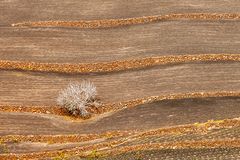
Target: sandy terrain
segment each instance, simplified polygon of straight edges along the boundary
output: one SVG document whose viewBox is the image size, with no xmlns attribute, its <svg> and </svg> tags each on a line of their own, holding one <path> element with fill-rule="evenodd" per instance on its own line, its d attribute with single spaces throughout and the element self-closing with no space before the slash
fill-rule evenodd
<svg viewBox="0 0 240 160">
<path fill-rule="evenodd" d="M 0 31 L 0 44 L 1 42 L 0 55 L 1 59 L 7 60 L 28 61 L 40 62 L 79 63 L 107 62 L 111 61 L 131 59 L 156 56 L 171 55 L 190 55 L 215 53 L 216 54 L 226 53 L 239 54 L 239 47 L 240 31 L 239 26 L 240 20 L 234 21 L 179 21 L 163 22 L 143 25 L 139 25 L 109 29 L 87 29 L 45 28 L 28 28 L 2 27 Z"/>
<path fill-rule="evenodd" d="M 111 102 L 118 102 L 151 96 L 156 96 L 165 94 L 210 91 L 239 91 L 240 87 L 240 67 L 239 63 L 195 63 L 191 64 L 186 64 L 166 66 L 159 66 L 148 69 L 114 73 L 85 75 L 77 74 L 79 75 L 73 75 L 46 73 L 23 72 L 1 71 L 0 78 L 2 82 L 0 85 L 1 89 L 0 92 L 2 96 L 0 98 L 2 104 L 33 105 L 56 105 L 56 99 L 60 90 L 67 86 L 68 83 L 76 81 L 88 80 L 93 81 L 97 88 L 99 96 L 102 102 L 106 103 Z"/>
<path fill-rule="evenodd" d="M 239 98 L 206 98 L 204 99 L 194 99 L 162 101 L 143 105 L 127 109 L 111 114 L 108 116 L 85 122 L 73 122 L 64 120 L 62 117 L 54 117 L 51 115 L 42 115 L 26 113 L 1 113 L 0 116 L 1 122 L 0 129 L 1 135 L 12 135 L 16 134 L 23 135 L 21 134 L 30 135 L 41 134 L 45 135 L 54 134 L 68 134 L 99 133 L 116 130 L 147 130 L 186 124 L 190 124 L 198 122 L 205 122 L 209 120 L 218 120 L 238 117 L 239 113 Z"/>
<path fill-rule="evenodd" d="M 240 126 L 240 97 L 240 9 L 238 0 L 217 1 L 213 0 L 187 0 L 183 1 L 169 0 L 130 0 L 92 0 L 68 0 L 60 2 L 56 0 L 1 0 L 0 5 L 0 104 L 1 108 L 0 117 L 0 159 L 6 160 L 17 159 L 66 159 L 93 158 L 102 157 L 102 159 L 155 159 L 161 157 L 167 159 L 200 159 L 239 159 L 240 138 L 239 134 Z M 56 99 L 60 90 L 64 88 L 71 81 L 91 80 L 97 86 L 98 96 L 105 106 L 110 105 L 110 109 L 97 112 L 89 119 L 85 120 L 71 116 L 65 112 L 57 113 Z M 175 61 L 176 56 L 196 56 L 187 61 Z M 73 65 L 78 72 L 70 72 L 68 64 Z M 196 57 L 207 53 L 211 57 L 203 59 Z M 165 96 L 169 98 L 164 100 L 155 98 Z M 50 68 L 56 65 L 58 72 Z M 173 56 L 171 60 L 162 56 Z M 155 17 L 166 17 L 160 20 Z M 193 98 L 191 94 L 199 95 Z M 180 94 L 189 96 L 175 96 Z M 106 28 L 96 28 L 102 26 Z"/>
</svg>

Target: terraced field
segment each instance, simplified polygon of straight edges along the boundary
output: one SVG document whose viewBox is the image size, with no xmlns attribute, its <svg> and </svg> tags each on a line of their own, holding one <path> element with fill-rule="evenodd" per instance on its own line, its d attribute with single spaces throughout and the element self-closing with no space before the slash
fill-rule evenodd
<svg viewBox="0 0 240 160">
<path fill-rule="evenodd" d="M 44 1 L 40 0 L 2 0 L 0 4 L 0 131 L 0 159 L 146 159 L 239 159 L 240 147 L 240 46 L 240 2 L 236 0 L 221 1 L 209 0 L 187 0 L 183 1 L 169 0 L 130 1 L 124 0 L 95 0 L 91 1 L 83 0 L 68 0 L 60 2 L 55 0 Z M 91 114 L 90 118 L 85 119 L 71 115 L 56 102 L 59 92 L 71 82 L 85 80 L 93 82 L 97 89 L 97 98 L 101 103 L 100 107 L 91 106 L 88 110 Z"/>
</svg>

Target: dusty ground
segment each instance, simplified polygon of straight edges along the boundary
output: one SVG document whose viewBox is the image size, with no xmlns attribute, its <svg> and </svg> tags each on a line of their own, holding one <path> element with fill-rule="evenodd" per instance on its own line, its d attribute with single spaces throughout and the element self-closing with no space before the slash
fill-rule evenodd
<svg viewBox="0 0 240 160">
<path fill-rule="evenodd" d="M 0 106 L 10 108 L 17 104 L 18 112 L 1 108 L 0 119 L 0 159 L 47 159 L 51 158 L 66 159 L 77 159 L 81 157 L 96 158 L 100 156 L 104 159 L 132 159 L 136 158 L 151 159 L 165 158 L 170 159 L 232 159 L 239 159 L 240 139 L 239 135 L 240 125 L 239 95 L 240 89 L 240 60 L 230 61 L 226 58 L 220 61 L 219 57 L 232 54 L 239 59 L 240 33 L 239 23 L 240 3 L 236 0 L 221 1 L 209 0 L 196 1 L 192 0 L 181 1 L 171 0 L 130 1 L 124 0 L 108 1 L 67 0 L 60 3 L 55 0 L 44 1 L 40 0 L 2 0 L 0 6 Z M 84 79 L 92 81 L 97 87 L 99 97 L 104 104 L 113 103 L 122 103 L 153 96 L 161 96 L 191 93 L 205 94 L 215 92 L 225 93 L 225 97 L 184 98 L 158 101 L 147 103 L 116 111 L 98 114 L 87 120 L 69 118 L 69 115 L 58 115 L 53 112 L 40 114 L 33 111 L 22 112 L 20 106 L 27 107 L 33 105 L 47 108 L 56 107 L 56 98 L 59 91 L 72 81 L 80 81 Z M 90 66 L 94 63 L 102 64 L 106 62 L 114 69 L 110 72 L 92 73 L 88 69 L 84 73 L 69 73 L 66 65 L 62 69 L 67 73 L 41 72 L 41 65 L 36 72 L 30 72 L 32 66 L 24 62 L 35 63 L 47 63 L 59 65 L 65 64 L 74 64 L 82 66 Z M 95 29 L 83 29 L 76 26 L 70 27 L 55 26 L 41 27 L 11 25 L 26 22 L 33 24 L 45 24 L 38 21 L 55 21 L 52 25 L 62 21 L 69 25 L 71 21 L 94 20 L 96 24 L 105 19 L 116 19 L 113 21 L 121 23 L 121 19 L 128 19 L 132 25 L 118 27 Z M 209 19 L 185 17 L 136 25 L 132 23 L 133 18 L 152 16 L 164 16 L 174 14 L 187 14 L 202 13 L 206 15 L 223 14 L 234 14 L 237 18 L 230 20 L 226 17 Z M 218 61 L 214 58 L 205 62 L 196 58 L 190 62 L 186 61 L 163 64 L 168 61 L 164 58 L 150 67 L 142 58 L 149 58 L 167 56 L 197 56 L 201 54 L 215 54 Z M 16 67 L 19 62 L 26 65 L 20 70 L 9 70 Z M 118 65 L 113 61 L 123 61 L 121 72 L 116 69 Z M 128 68 L 126 61 L 131 61 L 132 65 L 139 64 L 133 69 Z M 6 61 L 11 62 L 9 68 L 2 64 Z M 234 98 L 226 93 L 236 93 Z"/>
<path fill-rule="evenodd" d="M 50 141 L 46 141 L 46 143 L 26 143 L 15 140 L 11 142 L 2 143 L 1 147 L 3 155 L 0 155 L 0 157 L 5 159 L 24 158 L 39 158 L 44 159 L 48 157 L 52 157 L 66 159 L 73 157 L 86 157 L 86 156 L 95 158 L 98 157 L 113 157 L 120 154 L 120 158 L 126 156 L 136 156 L 149 150 L 159 150 L 154 154 L 164 154 L 160 152 L 168 151 L 167 154 L 172 150 L 180 153 L 186 151 L 199 151 L 200 153 L 193 152 L 194 155 L 200 157 L 205 155 L 201 155 L 202 151 L 210 149 L 217 151 L 210 156 L 217 156 L 221 154 L 227 156 L 237 156 L 232 152 L 230 152 L 226 155 L 225 151 L 240 148 L 240 141 L 238 140 L 239 126 L 240 126 L 239 119 L 231 120 L 227 120 L 213 121 L 201 124 L 201 123 L 170 128 L 160 129 L 153 131 L 137 132 L 120 137 L 114 138 L 109 137 L 105 140 L 101 139 L 85 143 L 80 143 L 74 147 L 74 144 L 61 143 L 53 143 Z M 32 153 L 30 155 L 25 147 L 26 145 L 31 146 Z M 14 152 L 19 154 L 14 154 L 8 155 L 9 151 Z M 53 150 L 57 148 L 63 148 L 60 150 Z M 36 148 L 40 149 L 35 153 Z M 134 152 L 129 155 L 128 152 Z M 22 145 L 22 149 L 18 147 Z M 121 155 L 123 153 L 127 153 L 128 154 Z"/>
<path fill-rule="evenodd" d="M 213 13 L 217 12 L 224 13 L 235 13 L 239 12 L 239 2 L 236 0 L 221 1 L 217 3 L 213 0 L 203 0 L 197 1 L 191 0 L 187 0 L 183 2 L 172 0 L 167 1 L 161 0 L 151 0 L 147 1 L 141 0 L 134 0 L 130 2 L 126 0 L 119 0 L 113 1 L 109 0 L 105 1 L 99 0 L 90 1 L 84 0 L 80 1 L 76 0 L 70 0 L 60 3 L 56 0 L 44 1 L 34 0 L 30 1 L 26 0 L 22 1 L 16 0 L 5 0 L 1 2 L 0 7 L 1 11 L 5 14 L 0 17 L 1 25 L 7 25 L 13 23 L 25 21 L 48 20 L 87 20 L 94 19 L 127 18 L 147 16 L 175 13 L 202 13 L 200 12 Z"/>
<path fill-rule="evenodd" d="M 239 156 L 240 152 L 239 148 L 230 148 L 232 149 L 226 148 L 220 148 L 218 149 L 181 149 L 177 150 L 173 149 L 163 150 L 158 150 L 135 152 L 126 153 L 112 157 L 108 157 L 100 158 L 98 159 L 115 160 L 135 159 L 139 159 L 146 160 L 151 159 L 156 160 L 160 159 L 165 160 L 165 159 L 174 160 L 176 159 L 181 160 L 192 160 L 193 158 L 198 159 L 204 160 L 205 159 L 224 159 L 233 160 L 238 159 L 240 158 Z M 73 157 L 72 159 L 76 158 L 80 158 L 78 157 Z"/>
<path fill-rule="evenodd" d="M 0 49 L 0 59 L 11 60 L 44 62 L 75 63 L 87 63 L 100 62 L 138 58 L 167 55 L 201 54 L 215 53 L 217 54 L 226 53 L 239 54 L 239 41 L 240 37 L 239 20 L 232 21 L 177 21 L 165 22 L 119 28 L 107 29 L 99 29 L 91 30 L 87 29 L 45 28 L 34 28 L 2 27 L 0 31 L 0 42 L 2 45 Z"/>
<path fill-rule="evenodd" d="M 136 107 L 123 110 L 109 115 L 105 117 L 101 117 L 85 122 L 73 122 L 64 120 L 62 117 L 54 117 L 51 115 L 44 115 L 25 113 L 0 113 L 1 124 L 0 127 L 1 135 L 9 135 L 20 134 L 29 135 L 42 134 L 47 135 L 51 134 L 55 135 L 60 134 L 73 134 L 96 133 L 118 130 L 147 130 L 186 124 L 190 124 L 198 122 L 205 122 L 209 120 L 218 120 L 238 117 L 239 113 L 239 98 L 207 98 L 203 99 L 170 100 L 161 101 L 153 103 L 141 105 Z"/>
<path fill-rule="evenodd" d="M 238 62 L 236 63 L 203 63 L 185 64 L 166 66 L 159 66 L 148 69 L 113 73 L 103 74 L 81 75 L 82 74 L 72 75 L 48 73 L 20 72 L 10 71 L 0 71 L 0 79 L 2 82 L 0 85 L 1 89 L 0 91 L 1 95 L 0 99 L 2 104 L 34 105 L 56 105 L 56 98 L 58 95 L 59 91 L 72 81 L 82 81 L 83 79 L 93 81 L 97 88 L 99 96 L 102 102 L 106 103 L 111 102 L 119 102 L 138 98 L 175 93 L 197 92 L 206 91 L 239 91 L 240 85 L 239 76 L 240 78 L 240 66 Z"/>
</svg>

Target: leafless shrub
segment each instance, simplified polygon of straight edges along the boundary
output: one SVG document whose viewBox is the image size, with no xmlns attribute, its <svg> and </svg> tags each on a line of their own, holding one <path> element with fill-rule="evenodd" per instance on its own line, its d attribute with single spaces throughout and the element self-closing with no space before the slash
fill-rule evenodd
<svg viewBox="0 0 240 160">
<path fill-rule="evenodd" d="M 79 115 L 83 117 L 89 117 L 90 115 L 90 113 L 86 110 L 88 106 L 95 105 L 95 107 L 98 103 L 96 101 L 96 95 L 97 93 L 96 88 L 93 83 L 92 83 L 88 81 L 84 81 L 80 83 L 70 83 L 67 87 L 67 88 L 61 91 L 57 99 L 58 106 L 59 105 L 63 107 L 69 112 L 74 115 Z"/>
</svg>

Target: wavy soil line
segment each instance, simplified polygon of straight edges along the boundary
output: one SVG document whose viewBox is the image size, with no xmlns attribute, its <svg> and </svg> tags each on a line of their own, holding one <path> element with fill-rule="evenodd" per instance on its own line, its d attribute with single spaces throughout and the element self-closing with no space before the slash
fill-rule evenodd
<svg viewBox="0 0 240 160">
<path fill-rule="evenodd" d="M 62 143 L 81 142 L 91 141 L 93 140 L 105 138 L 105 139 L 109 139 L 126 136 L 129 136 L 136 133 L 135 131 L 110 131 L 100 134 L 83 134 L 77 135 L 79 134 L 67 135 L 11 135 L 1 136 L 0 138 L 0 142 L 2 143 L 15 142 L 13 143 L 26 142 L 36 142 L 53 144 L 56 143 Z"/>
<path fill-rule="evenodd" d="M 233 119 L 215 120 L 210 120 L 204 123 L 198 123 L 183 125 L 176 126 L 165 128 L 156 129 L 144 132 L 138 134 L 134 134 L 136 135 L 131 138 L 134 139 L 140 139 L 153 136 L 159 136 L 174 135 L 189 134 L 187 133 L 194 134 L 192 133 L 204 134 L 202 133 L 206 134 L 210 131 L 216 129 L 232 128 L 236 127 L 240 127 L 240 120 L 239 118 L 235 118 Z"/>
<path fill-rule="evenodd" d="M 196 123 L 192 124 L 175 126 L 166 128 L 161 128 L 153 130 L 141 132 L 137 131 L 110 131 L 100 134 L 69 135 L 13 135 L 1 136 L 0 138 L 0 142 L 2 143 L 15 142 L 19 143 L 20 142 L 32 142 L 51 143 L 51 144 L 55 143 L 59 143 L 80 142 L 89 141 L 97 139 L 105 138 L 107 139 L 124 137 L 127 138 L 131 137 L 130 141 L 131 140 L 145 138 L 150 136 L 154 136 L 177 135 L 191 133 L 206 133 L 214 129 L 232 128 L 236 127 L 240 127 L 240 119 L 238 118 L 233 118 L 235 119 L 213 120 L 209 120 L 208 122 L 204 123 Z"/>
<path fill-rule="evenodd" d="M 93 151 L 97 151 L 99 156 L 110 156 L 128 152 L 135 151 L 147 150 L 156 149 L 185 149 L 214 148 L 220 148 L 225 147 L 229 148 L 240 147 L 240 140 L 238 139 L 225 139 L 221 140 L 213 140 L 191 141 L 174 142 L 164 143 L 160 143 L 144 144 L 138 145 L 113 148 L 113 145 L 116 145 L 124 142 L 124 140 L 120 140 L 107 143 L 98 144 L 89 146 L 81 147 L 77 147 L 70 149 L 62 150 L 50 151 L 40 152 L 21 154 L 4 154 L 0 155 L 0 158 L 3 160 L 8 159 L 6 160 L 19 159 L 31 159 L 44 158 L 64 156 L 65 157 L 75 156 L 84 157 L 91 157 Z"/>
<path fill-rule="evenodd" d="M 229 148 L 240 147 L 240 140 L 238 139 L 226 139 L 222 140 L 212 140 L 192 141 L 185 141 L 179 142 L 161 143 L 143 144 L 131 146 L 120 147 L 115 149 L 104 151 L 100 151 L 99 154 L 102 155 L 107 156 L 111 156 L 120 154 L 134 151 L 151 150 L 158 149 L 156 150 L 171 149 L 197 149 L 216 148 Z"/>
<path fill-rule="evenodd" d="M 104 114 L 102 113 L 109 112 L 118 111 L 126 108 L 135 107 L 139 105 L 153 102 L 157 101 L 168 100 L 175 100 L 182 99 L 197 98 L 218 97 L 240 97 L 240 92 L 239 92 L 220 91 L 222 92 L 203 92 L 187 93 L 171 94 L 167 95 L 155 96 L 148 97 L 132 100 L 123 102 L 108 104 L 104 104 L 101 106 L 97 108 L 93 106 L 89 108 L 88 109 L 89 112 L 93 114 L 93 118 L 99 114 Z M 76 117 L 70 116 L 70 114 L 64 109 L 58 106 L 19 106 L 7 105 L 3 105 L 1 106 L 0 107 L 0 112 L 24 112 L 35 113 L 48 114 L 52 114 L 62 116 L 67 116 L 72 117 L 71 120 L 75 120 L 80 118 L 81 117 Z"/>
<path fill-rule="evenodd" d="M 121 71 L 125 70 L 142 68 L 159 65 L 174 64 L 180 63 L 195 62 L 208 62 L 231 61 L 240 62 L 240 54 L 200 54 L 198 55 L 186 55 L 172 56 L 150 57 L 141 59 L 137 59 L 120 61 L 106 62 L 102 63 L 70 64 L 48 63 L 26 62 L 16 61 L 0 60 L 0 69 L 9 70 L 35 71 L 42 72 L 68 73 L 87 73 L 108 72 Z"/>
<path fill-rule="evenodd" d="M 21 154 L 0 154 L 0 159 L 3 160 L 11 160 L 28 159 L 35 159 L 55 157 L 62 157 L 67 155 L 68 156 L 79 155 L 83 157 L 87 157 L 92 154 L 93 151 L 109 148 L 111 148 L 115 145 L 123 143 L 125 140 L 123 139 L 119 139 L 121 140 L 116 140 L 108 142 L 100 143 L 101 144 L 96 144 L 80 147 L 73 147 L 75 148 L 61 150 L 49 151 L 38 152 Z"/>
<path fill-rule="evenodd" d="M 154 96 L 137 99 L 124 102 L 117 103 L 110 105 L 106 105 L 101 108 L 102 109 L 102 112 L 112 111 L 117 111 L 126 108 L 135 107 L 142 104 L 151 103 L 156 101 L 171 100 L 187 99 L 194 98 L 201 98 L 220 97 L 238 97 L 240 96 L 240 92 L 234 92 L 236 91 L 231 92 L 227 91 L 220 91 L 216 92 L 202 92 L 184 93 L 180 93 L 157 96 Z M 100 112 L 101 112 L 101 111 L 99 108 Z"/>
<path fill-rule="evenodd" d="M 105 28 L 123 26 L 130 25 L 143 24 L 169 20 L 187 19 L 194 20 L 231 20 L 240 19 L 240 14 L 236 13 L 188 13 L 184 14 L 173 14 L 165 15 L 147 16 L 134 18 L 120 19 L 110 19 L 96 20 L 68 21 L 49 21 L 29 22 L 24 22 L 20 23 L 12 24 L 12 26 L 18 26 L 23 27 L 21 26 L 36 27 L 69 27 L 90 28 Z"/>
</svg>

